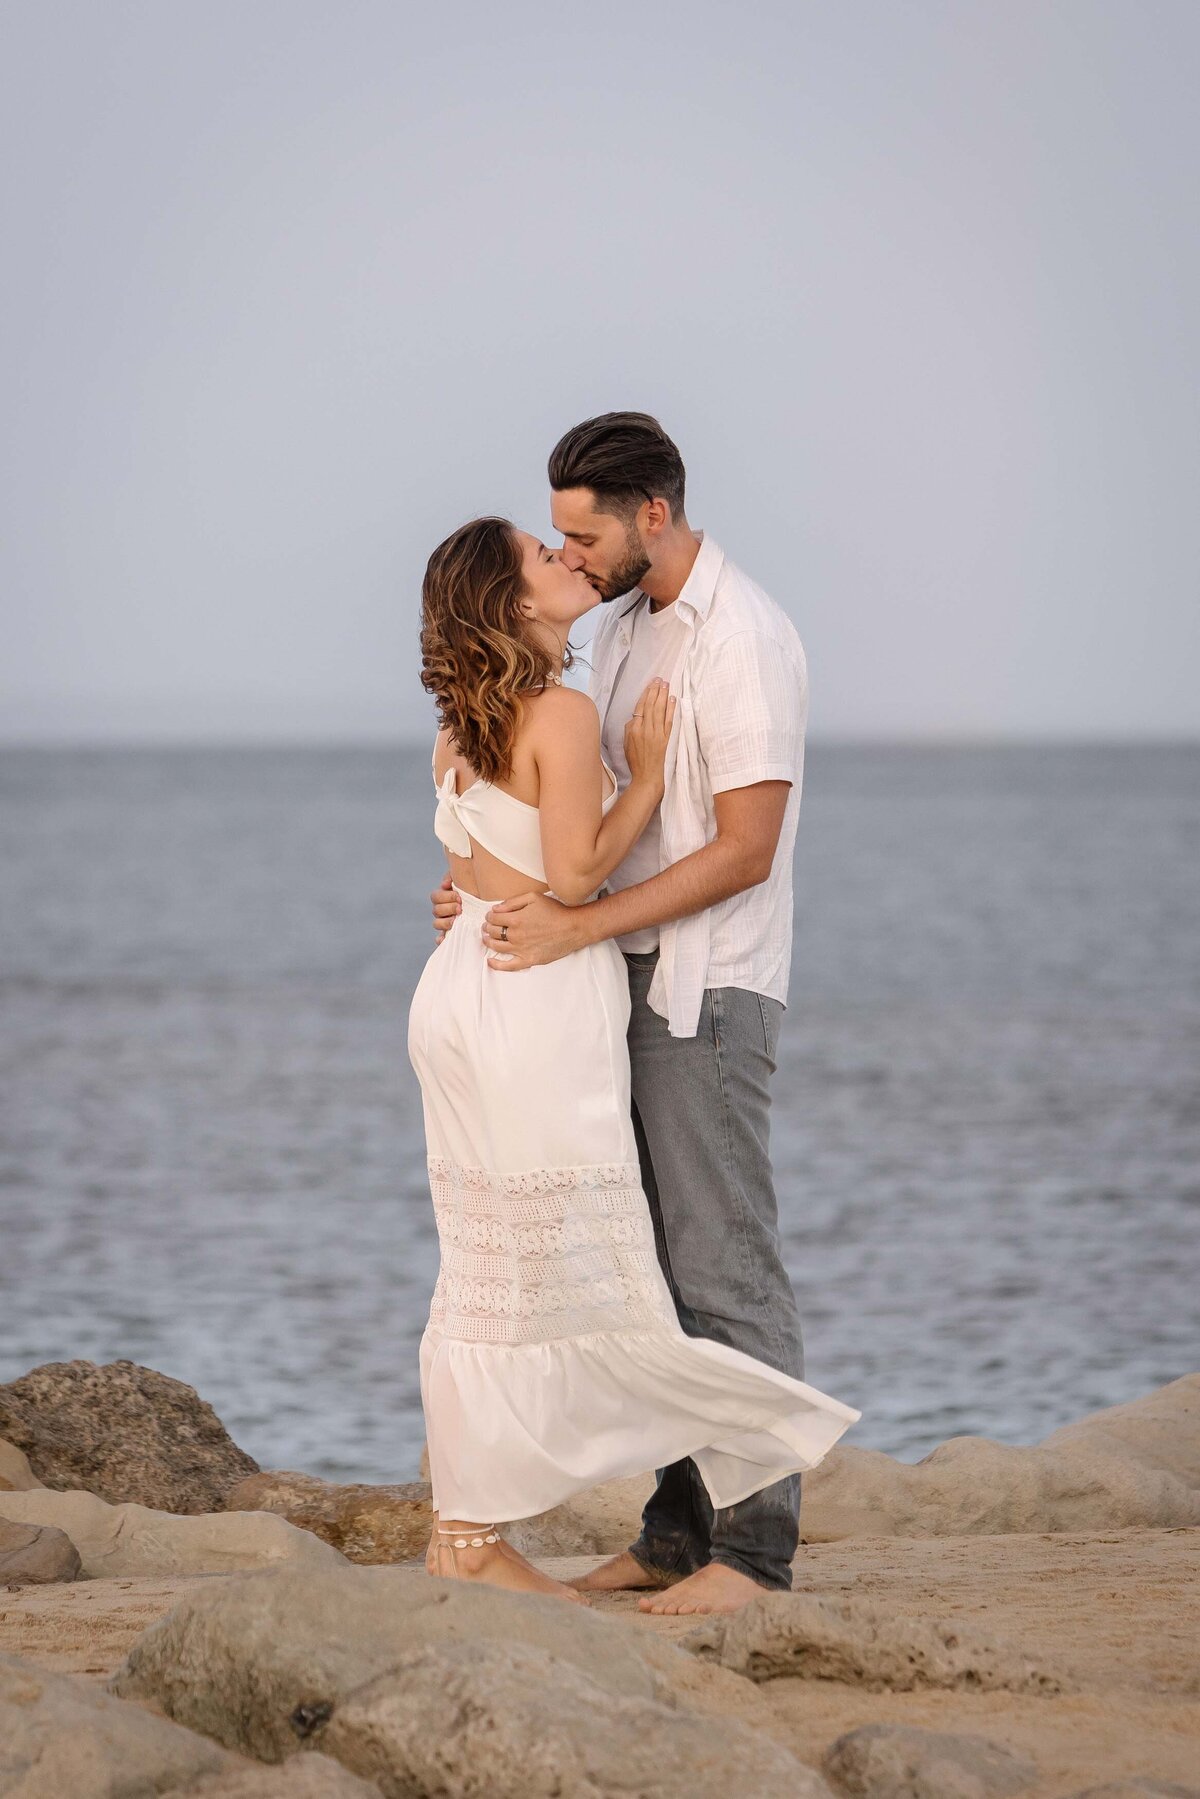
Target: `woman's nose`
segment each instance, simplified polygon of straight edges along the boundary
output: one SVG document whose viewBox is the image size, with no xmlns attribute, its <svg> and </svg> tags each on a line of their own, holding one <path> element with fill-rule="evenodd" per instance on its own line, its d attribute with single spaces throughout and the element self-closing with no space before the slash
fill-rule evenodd
<svg viewBox="0 0 1200 1799">
<path fill-rule="evenodd" d="M 578 547 L 565 542 L 558 554 L 560 560 L 566 567 L 574 572 L 582 568 L 583 564 L 583 556 Z"/>
</svg>

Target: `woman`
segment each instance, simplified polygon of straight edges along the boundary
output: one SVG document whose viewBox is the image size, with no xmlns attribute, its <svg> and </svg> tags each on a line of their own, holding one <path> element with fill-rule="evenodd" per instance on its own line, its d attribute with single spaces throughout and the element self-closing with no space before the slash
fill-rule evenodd
<svg viewBox="0 0 1200 1799">
<path fill-rule="evenodd" d="M 561 684 L 571 626 L 597 602 L 593 587 L 535 539 L 500 519 L 479 519 L 455 532 L 430 558 L 423 589 L 423 683 L 437 700 L 441 727 L 434 747 L 435 831 L 445 848 L 463 912 L 424 970 L 411 1007 L 408 1050 L 422 1087 L 430 1178 L 443 1258 L 420 1355 L 436 1524 L 427 1565 L 441 1575 L 581 1598 L 516 1554 L 496 1526 L 543 1511 L 600 1481 L 693 1457 L 715 1507 L 725 1507 L 820 1459 L 859 1413 L 724 1344 L 684 1335 L 655 1254 L 653 1226 L 640 1178 L 630 1109 L 627 976 L 620 950 L 609 940 L 510 978 L 489 968 L 480 928 L 488 906 L 536 887 L 572 904 L 586 902 L 626 854 L 659 805 L 674 703 L 661 681 L 646 688 L 625 739 L 632 780 L 622 794 L 601 756 L 599 715 L 589 698 Z"/>
</svg>

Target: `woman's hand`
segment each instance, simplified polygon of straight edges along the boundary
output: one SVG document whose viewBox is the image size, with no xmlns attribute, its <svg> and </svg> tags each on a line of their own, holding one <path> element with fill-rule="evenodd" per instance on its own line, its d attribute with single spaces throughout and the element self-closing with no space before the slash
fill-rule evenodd
<svg viewBox="0 0 1200 1799">
<path fill-rule="evenodd" d="M 624 749 L 632 783 L 640 783 L 656 790 L 660 799 L 664 790 L 665 757 L 676 705 L 676 700 L 665 681 L 657 678 L 649 683 L 637 702 L 634 713 L 624 729 Z"/>
</svg>

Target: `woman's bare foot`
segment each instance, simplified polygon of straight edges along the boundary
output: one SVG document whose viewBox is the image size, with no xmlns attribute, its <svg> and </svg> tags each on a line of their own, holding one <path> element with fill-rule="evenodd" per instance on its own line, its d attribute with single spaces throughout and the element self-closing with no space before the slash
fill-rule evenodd
<svg viewBox="0 0 1200 1799">
<path fill-rule="evenodd" d="M 763 1595 L 767 1589 L 736 1570 L 714 1560 L 670 1588 L 652 1597 L 645 1597 L 638 1601 L 640 1611 L 660 1615 L 701 1614 L 735 1611 Z"/>
<path fill-rule="evenodd" d="M 646 1570 L 629 1552 L 625 1551 L 605 1562 L 599 1567 L 571 1580 L 568 1584 L 579 1591 L 609 1592 L 623 1590 L 641 1590 L 661 1588 L 667 1584 L 662 1578 Z"/>
<path fill-rule="evenodd" d="M 438 1539 L 439 1515 L 435 1510 L 432 1515 L 432 1527 L 430 1541 L 425 1554 L 425 1564 L 426 1572 L 432 1575 L 437 1574 L 436 1557 L 436 1550 Z"/>
<path fill-rule="evenodd" d="M 433 1575 L 473 1583 L 493 1585 L 509 1591 L 541 1593 L 585 1605 L 590 1603 L 581 1593 L 543 1573 L 503 1540 L 477 1548 L 470 1546 L 464 1549 L 456 1546 L 454 1537 L 434 1536 L 434 1566 L 426 1566 Z M 479 1531 L 469 1529 L 455 1535 L 480 1535 Z"/>
</svg>

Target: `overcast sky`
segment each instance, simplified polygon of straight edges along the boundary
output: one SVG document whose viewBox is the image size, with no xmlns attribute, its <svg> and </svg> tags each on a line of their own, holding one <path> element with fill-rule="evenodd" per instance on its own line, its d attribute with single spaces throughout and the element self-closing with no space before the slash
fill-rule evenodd
<svg viewBox="0 0 1200 1799">
<path fill-rule="evenodd" d="M 891 737 L 1200 735 L 1200 231 L 1200 7 L 1195 0 L 782 0 L 777 4 L 401 4 L 399 0 L 11 0 L 4 8 L 0 401 L 5 419 L 0 737 L 71 740 L 429 736 L 433 712 L 416 679 L 419 579 L 431 547 L 465 517 L 497 509 L 546 534 L 545 455 L 565 426 L 614 406 L 655 411 L 680 444 L 689 470 L 689 514 L 788 609 L 809 652 L 813 735 Z"/>
</svg>

